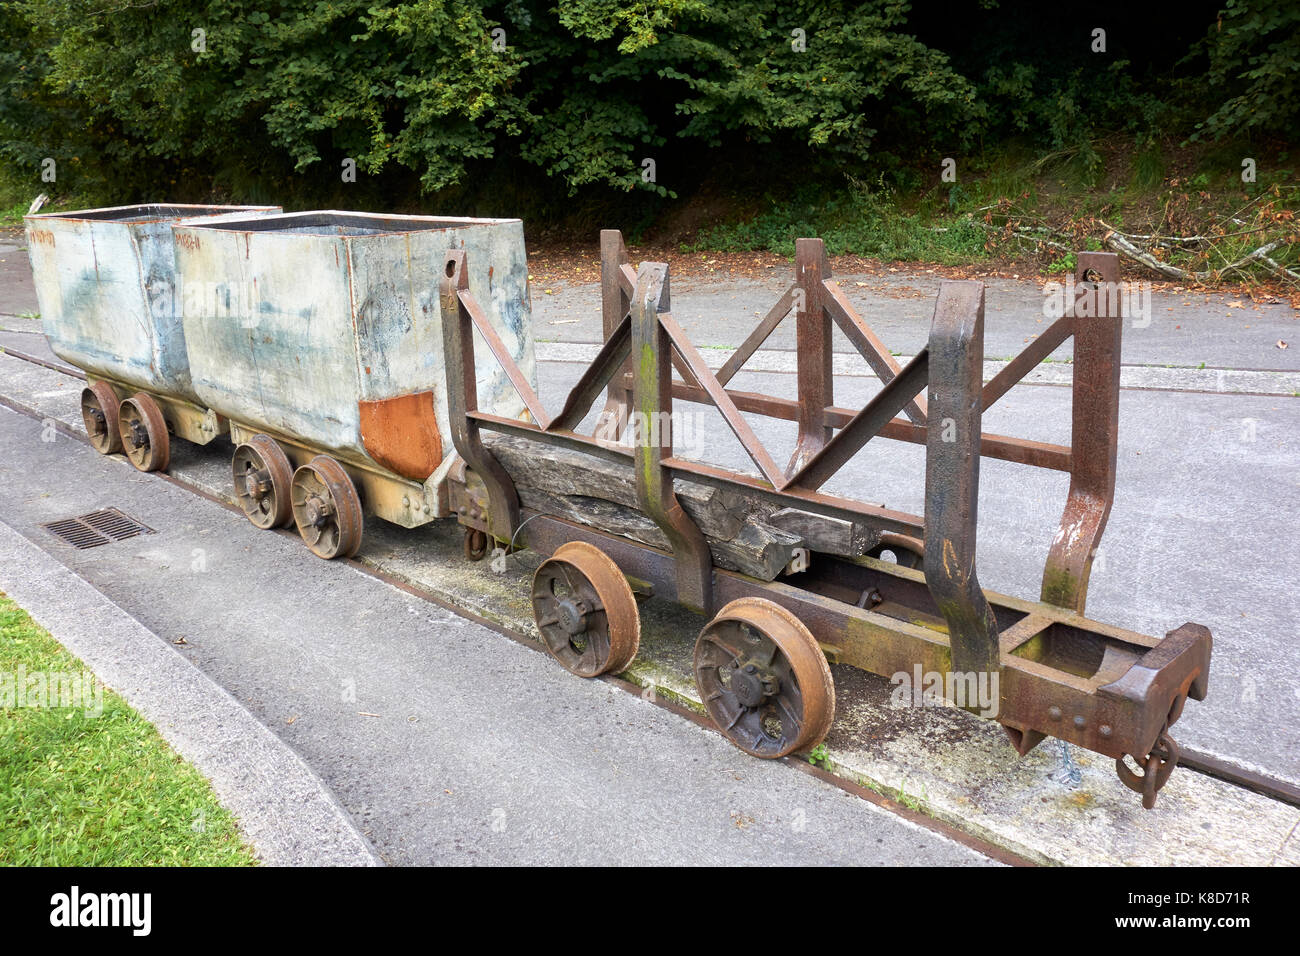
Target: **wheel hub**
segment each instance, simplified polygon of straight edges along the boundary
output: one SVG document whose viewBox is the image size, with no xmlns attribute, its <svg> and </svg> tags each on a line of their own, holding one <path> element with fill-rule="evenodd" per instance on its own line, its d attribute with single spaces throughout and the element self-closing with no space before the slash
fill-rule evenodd
<svg viewBox="0 0 1300 956">
<path fill-rule="evenodd" d="M 323 525 L 330 512 L 328 503 L 317 496 L 310 496 L 304 504 L 304 516 L 310 526 L 319 527 Z"/>
<path fill-rule="evenodd" d="M 147 447 L 149 443 L 149 438 L 147 429 L 142 421 L 137 420 L 130 423 L 131 443 L 136 447 Z"/>
<path fill-rule="evenodd" d="M 558 609 L 559 623 L 569 635 L 575 635 L 585 632 L 587 625 L 586 616 L 589 610 L 584 602 L 570 598 L 565 598 L 558 602 Z"/>
<path fill-rule="evenodd" d="M 263 497 L 272 489 L 268 471 L 253 471 L 249 470 L 244 477 L 244 491 L 247 496 L 258 499 Z"/>
<path fill-rule="evenodd" d="M 746 707 L 757 707 L 766 699 L 776 693 L 776 682 L 774 678 L 760 671 L 756 665 L 750 663 L 739 667 L 732 673 L 730 684 L 732 690 L 741 704 Z"/>
</svg>

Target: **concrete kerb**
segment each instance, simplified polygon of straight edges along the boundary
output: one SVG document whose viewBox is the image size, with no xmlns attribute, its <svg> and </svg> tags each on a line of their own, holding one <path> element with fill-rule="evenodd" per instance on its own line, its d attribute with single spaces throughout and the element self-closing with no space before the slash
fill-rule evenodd
<svg viewBox="0 0 1300 956">
<path fill-rule="evenodd" d="M 242 832 L 264 864 L 283 866 L 375 866 L 384 865 L 331 791 L 302 758 L 199 669 L 62 564 L 0 520 L 0 587 L 104 682 L 154 724 L 167 742 L 211 781 L 219 800 L 236 815 Z"/>
</svg>

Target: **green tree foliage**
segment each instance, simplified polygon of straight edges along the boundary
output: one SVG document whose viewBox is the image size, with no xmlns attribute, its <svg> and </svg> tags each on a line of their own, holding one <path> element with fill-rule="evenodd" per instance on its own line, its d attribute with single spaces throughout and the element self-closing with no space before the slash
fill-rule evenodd
<svg viewBox="0 0 1300 956">
<path fill-rule="evenodd" d="M 1215 138 L 1244 133 L 1258 133 L 1293 141 L 1300 118 L 1300 5 L 1293 0 L 1228 0 L 1198 52 L 1208 54 L 1210 65 L 1205 81 L 1210 87 L 1228 93 L 1222 104 L 1198 128 L 1198 136 L 1206 133 Z"/>
<path fill-rule="evenodd" d="M 542 168 L 572 190 L 589 184 L 665 191 L 643 174 L 642 159 L 672 140 L 716 145 L 736 135 L 753 144 L 780 142 L 859 159 L 866 157 L 880 128 L 923 122 L 935 129 L 968 130 L 979 112 L 974 87 L 948 67 L 945 56 L 907 33 L 907 2 L 887 0 L 852 5 L 754 0 L 722 5 L 694 0 L 572 0 L 554 7 L 530 0 L 498 4 L 458 0 L 288 0 L 270 5 L 254 0 L 14 0 L 0 19 L 9 67 L 1 103 L 5 158 L 26 167 L 46 155 L 81 164 L 84 181 L 130 181 L 133 168 L 206 169 L 218 176 L 253 166 L 273 177 L 350 157 L 372 175 L 395 163 L 412 171 L 427 191 L 462 182 L 470 162 L 505 155 Z"/>
<path fill-rule="evenodd" d="M 34 177 L 44 156 L 59 162 L 58 190 L 108 195 L 225 193 L 280 201 L 296 184 L 338 182 L 341 161 L 349 156 L 368 180 L 426 192 L 463 189 L 488 168 L 556 187 L 559 193 L 641 190 L 661 194 L 720 159 L 753 159 L 752 168 L 806 171 L 808 178 L 870 173 L 919 153 L 948 155 L 986 136 L 1023 135 L 1055 148 L 1084 145 L 1093 131 L 1170 121 L 1134 69 L 1138 54 L 1089 59 L 1085 39 L 1064 53 L 1035 34 L 1040 16 L 1074 17 L 1065 7 L 1050 15 L 1016 0 L 974 0 L 919 10 L 909 1 L 733 0 L 506 0 L 0 0 L 0 154 L 6 165 Z M 1211 71 L 1233 98 L 1193 116 L 1216 136 L 1290 123 L 1296 114 L 1297 8 L 1286 0 L 1230 0 L 1206 44 Z M 989 30 L 975 27 L 993 14 L 1002 18 Z M 654 158 L 662 174 L 648 176 L 646 158 Z"/>
</svg>

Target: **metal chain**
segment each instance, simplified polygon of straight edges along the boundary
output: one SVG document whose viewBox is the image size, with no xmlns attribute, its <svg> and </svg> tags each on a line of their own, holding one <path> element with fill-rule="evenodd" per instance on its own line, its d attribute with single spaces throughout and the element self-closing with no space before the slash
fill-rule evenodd
<svg viewBox="0 0 1300 956">
<path fill-rule="evenodd" d="M 1061 756 L 1061 766 L 1052 774 L 1052 778 L 1073 788 L 1080 785 L 1082 778 L 1081 770 L 1072 758 L 1069 744 L 1064 740 L 1059 740 Z"/>
</svg>

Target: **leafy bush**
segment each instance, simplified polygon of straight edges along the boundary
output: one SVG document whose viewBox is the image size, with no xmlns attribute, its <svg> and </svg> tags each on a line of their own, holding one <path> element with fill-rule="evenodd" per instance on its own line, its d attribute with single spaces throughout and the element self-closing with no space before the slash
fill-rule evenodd
<svg viewBox="0 0 1300 956">
<path fill-rule="evenodd" d="M 1300 102 L 1295 90 L 1300 10 L 1283 0 L 1226 0 L 1220 23 L 1202 40 L 1216 0 L 1190 0 L 1184 16 L 1112 31 L 1112 51 L 1099 58 L 1088 50 L 1087 32 L 1073 9 L 1022 0 L 820 2 L 816 0 L 565 0 L 279 0 L 9 0 L 0 6 L 0 155 L 13 176 L 35 183 L 44 158 L 58 162 L 57 191 L 114 199 L 222 197 L 303 204 L 339 201 L 391 207 L 429 193 L 480 209 L 535 195 L 555 213 L 576 193 L 645 203 L 720 177 L 752 189 L 839 183 L 843 174 L 914 186 L 944 156 L 974 152 L 989 138 L 1016 136 L 1070 155 L 1081 176 L 1096 175 L 1098 132 L 1191 131 L 1201 121 L 1209 135 L 1291 131 Z M 345 157 L 355 161 L 361 178 L 344 191 L 339 174 Z M 1152 54 L 1157 36 L 1175 47 Z"/>
<path fill-rule="evenodd" d="M 1232 135 L 1259 133 L 1290 141 L 1295 139 L 1300 111 L 1300 6 L 1290 0 L 1228 0 L 1197 52 L 1208 55 L 1210 65 L 1205 80 L 1208 87 L 1228 94 L 1220 106 L 1202 123 L 1197 124 L 1197 137 L 1206 134 L 1216 139 Z"/>
<path fill-rule="evenodd" d="M 553 9 L 533 0 L 497 4 L 458 0 L 418 0 L 381 4 L 368 0 L 285 0 L 266 12 L 249 0 L 172 0 L 108 9 L 98 0 L 17 0 L 0 19 L 8 78 L 0 94 L 1 152 L 13 163 L 33 169 L 45 155 L 85 167 L 79 179 L 91 185 L 156 182 L 159 168 L 173 178 L 196 170 L 221 180 L 239 181 L 242 170 L 259 169 L 262 179 L 287 179 L 323 165 L 333 177 L 346 156 L 372 177 L 395 165 L 414 173 L 425 192 L 460 184 L 474 162 L 502 157 L 542 168 L 571 191 L 587 185 L 667 192 L 643 172 L 643 157 L 660 155 L 669 141 L 715 145 L 740 135 L 752 148 L 772 143 L 848 159 L 864 156 L 903 104 L 938 128 L 960 129 L 973 116 L 974 88 L 946 66 L 946 58 L 904 33 L 907 3 L 884 0 L 826 11 L 817 3 L 756 0 L 725 6 L 690 0 L 630 4 L 612 0 L 574 0 Z M 802 52 L 794 30 L 817 22 Z M 38 51 L 25 67 L 22 49 Z"/>
</svg>

